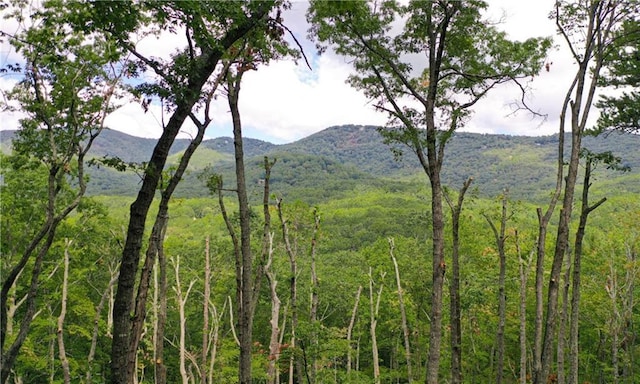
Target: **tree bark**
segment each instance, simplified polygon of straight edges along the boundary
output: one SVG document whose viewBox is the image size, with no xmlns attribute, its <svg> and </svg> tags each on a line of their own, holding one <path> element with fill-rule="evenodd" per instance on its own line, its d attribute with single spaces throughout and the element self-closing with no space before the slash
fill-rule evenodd
<svg viewBox="0 0 640 384">
<path fill-rule="evenodd" d="M 166 384 L 167 380 L 167 370 L 164 361 L 164 339 L 167 317 L 167 293 L 168 289 L 167 276 L 167 260 L 164 251 L 164 243 L 162 240 L 158 245 L 157 259 L 158 265 L 158 301 L 156 324 L 154 339 L 154 370 L 155 384 Z"/>
<path fill-rule="evenodd" d="M 253 315 L 252 311 L 253 297 L 253 277 L 253 258 L 251 245 L 250 211 L 246 185 L 241 121 L 238 106 L 238 101 L 242 72 L 238 72 L 236 76 L 228 81 L 228 101 L 231 112 L 233 125 L 236 183 L 240 222 L 240 274 L 237 278 L 240 287 L 238 301 L 238 332 L 240 343 L 239 384 L 250 384 L 252 379 L 251 374 L 251 359 Z"/>
<path fill-rule="evenodd" d="M 527 317 L 526 313 L 527 295 L 527 284 L 528 276 L 535 252 L 535 248 L 532 252 L 527 260 L 523 259 L 517 229 L 515 232 L 515 240 L 516 252 L 518 256 L 519 274 L 520 279 L 519 294 L 519 343 L 520 347 L 519 382 L 521 384 L 527 384 Z"/>
<path fill-rule="evenodd" d="M 586 230 L 588 215 L 594 210 L 606 201 L 605 197 L 592 206 L 589 206 L 589 191 L 591 184 L 591 174 L 593 167 L 592 158 L 590 157 L 586 161 L 582 193 L 581 212 L 578 228 L 575 239 L 572 289 L 571 306 L 571 311 L 569 337 L 570 350 L 569 355 L 569 372 L 567 384 L 579 384 L 579 328 L 580 312 L 581 282 L 581 264 L 583 249 L 583 242 Z"/>
<path fill-rule="evenodd" d="M 270 244 L 268 254 L 267 262 L 264 268 L 267 279 L 269 283 L 271 302 L 271 316 L 270 320 L 271 330 L 269 346 L 268 366 L 267 375 L 267 380 L 269 384 L 277 384 L 277 366 L 281 350 L 281 346 L 279 342 L 280 338 L 279 318 L 281 303 L 277 293 L 277 283 L 275 271 L 272 269 L 273 253 L 272 245 L 273 241 L 273 234 L 270 234 Z"/>
<path fill-rule="evenodd" d="M 474 179 L 470 177 L 464 183 L 459 192 L 457 203 L 454 205 L 445 192 L 444 196 L 451 210 L 452 218 L 452 277 L 450 283 L 450 318 L 451 338 L 450 342 L 451 350 L 451 379 L 453 384 L 458 384 L 462 383 L 462 341 L 460 285 L 459 245 L 459 238 L 460 216 L 466 192 Z"/>
<path fill-rule="evenodd" d="M 347 379 L 349 380 L 351 379 L 352 359 L 352 339 L 353 329 L 355 324 L 357 313 L 360 297 L 363 287 L 359 286 L 357 291 L 351 316 L 349 324 L 347 330 L 347 340 L 348 344 L 347 357 Z"/>
<path fill-rule="evenodd" d="M 69 269 L 70 260 L 69 259 L 69 249 L 72 243 L 70 239 L 65 239 L 64 261 L 63 278 L 62 286 L 61 305 L 60 313 L 57 320 L 57 338 L 59 357 L 61 363 L 63 375 L 63 382 L 66 384 L 70 384 L 71 378 L 69 364 L 66 354 L 64 339 L 64 323 L 66 315 L 67 305 Z"/>
<path fill-rule="evenodd" d="M 565 256 L 565 272 L 563 276 L 563 287 L 561 299 L 561 310 L 559 315 L 558 334 L 556 358 L 557 360 L 557 381 L 560 383 L 565 383 L 565 356 L 566 358 L 565 347 L 567 342 L 566 333 L 567 324 L 569 320 L 569 295 L 571 271 L 571 253 L 569 249 Z"/>
<path fill-rule="evenodd" d="M 92 384 L 93 380 L 92 373 L 93 375 L 93 370 L 92 366 L 94 361 L 100 327 L 99 326 L 102 311 L 111 291 L 117 280 L 118 276 L 118 269 L 117 267 L 113 269 L 110 268 L 111 275 L 110 280 L 105 289 L 95 310 L 95 316 L 93 322 L 93 328 L 90 349 L 87 359 L 87 370 L 85 378 L 86 384 Z"/>
<path fill-rule="evenodd" d="M 317 243 L 319 234 L 320 218 L 316 208 L 313 210 L 314 218 L 314 228 L 311 243 L 311 249 L 310 253 L 311 257 L 311 294 L 310 317 L 312 328 L 311 342 L 313 346 L 311 366 L 311 383 L 316 383 L 317 371 L 317 356 L 319 343 L 317 331 L 317 316 L 319 301 L 319 282 L 317 274 L 316 265 Z"/>
<path fill-rule="evenodd" d="M 409 327 L 408 327 L 406 311 L 404 303 L 403 294 L 399 270 L 397 261 L 394 255 L 395 244 L 393 238 L 388 238 L 390 249 L 390 256 L 394 265 L 395 276 L 397 285 L 399 305 L 401 316 L 403 339 L 405 350 L 405 356 L 407 367 L 407 380 L 409 384 L 412 382 L 411 355 L 411 350 L 409 337 L 410 333 Z"/>
<path fill-rule="evenodd" d="M 283 240 L 290 263 L 290 299 L 291 321 L 291 339 L 290 348 L 295 352 L 291 355 L 290 372 L 290 384 L 294 377 L 297 383 L 302 383 L 302 364 L 296 356 L 298 340 L 297 339 L 298 318 L 297 307 L 297 266 L 296 253 L 293 248 L 290 241 L 287 222 L 283 216 L 282 199 L 277 199 L 277 207 L 282 229 Z M 293 368 L 295 365 L 295 371 Z"/>
<path fill-rule="evenodd" d="M 200 379 L 202 384 L 207 384 L 208 382 L 209 342 L 209 314 L 210 288 L 211 275 L 210 254 L 210 236 L 207 236 L 205 240 L 205 263 L 203 295 L 203 315 L 202 338 L 202 346 L 200 368 L 201 375 Z"/>
<path fill-rule="evenodd" d="M 199 100 L 201 90 L 215 69 L 220 59 L 229 47 L 252 30 L 268 11 L 271 6 L 267 4 L 223 36 L 213 50 L 205 50 L 195 60 L 197 69 L 190 74 L 188 84 L 182 96 L 178 100 L 176 107 L 154 149 L 145 171 L 141 187 L 135 200 L 130 206 L 130 216 L 122 259 L 113 313 L 114 321 L 114 336 L 111 352 L 111 384 L 130 384 L 134 375 L 135 360 L 131 360 L 131 313 L 134 308 L 133 295 L 136 284 L 138 266 L 147 216 L 171 147 L 182 125 L 192 112 L 193 105 Z"/>
<path fill-rule="evenodd" d="M 376 384 L 380 384 L 380 374 L 379 355 L 377 343 L 376 329 L 377 325 L 377 320 L 383 287 L 383 283 L 380 283 L 377 293 L 377 298 L 374 291 L 374 284 L 372 272 L 372 268 L 369 266 L 369 276 L 370 310 L 370 333 L 372 346 L 374 383 Z"/>
<path fill-rule="evenodd" d="M 176 300 L 178 305 L 179 319 L 179 369 L 182 380 L 182 384 L 189 384 L 190 378 L 186 369 L 186 356 L 187 352 L 186 347 L 186 335 L 187 327 L 186 322 L 185 309 L 189 294 L 195 283 L 195 281 L 191 281 L 187 290 L 183 295 L 183 293 L 180 278 L 180 259 L 178 255 L 174 262 L 175 279 L 176 281 L 174 288 L 176 295 Z"/>
<path fill-rule="evenodd" d="M 504 369 L 504 364 L 505 342 L 504 334 L 506 319 L 506 294 L 505 290 L 506 268 L 506 254 L 505 250 L 506 230 L 506 226 L 508 218 L 507 212 L 508 206 L 508 191 L 504 190 L 502 196 L 502 206 L 500 224 L 499 230 L 488 215 L 483 214 L 492 229 L 498 250 L 499 258 L 499 276 L 498 287 L 499 293 L 498 297 L 499 301 L 498 310 L 498 327 L 496 333 L 497 349 L 496 383 L 499 384 L 503 383 Z"/>
<path fill-rule="evenodd" d="M 571 87 L 567 92 L 566 100 L 571 98 L 570 106 L 571 128 L 571 150 L 565 182 L 564 197 L 559 219 L 554 254 L 549 281 L 547 296 L 547 309 L 541 359 L 541 370 L 534 380 L 534 384 L 543 384 L 551 371 L 553 363 L 553 347 L 556 334 L 559 289 L 562 264 L 569 242 L 570 223 L 572 212 L 581 148 L 581 144 L 590 109 L 595 93 L 604 58 L 604 51 L 614 24 L 618 22 L 609 12 L 615 13 L 615 7 L 611 8 L 599 2 L 593 2 L 588 5 L 587 20 L 583 20 L 585 27 L 584 51 L 580 54 L 574 54 L 574 58 L 578 63 L 578 69 Z M 567 31 L 560 21 L 561 4 L 556 3 L 556 23 L 561 34 L 566 37 Z M 565 103 L 562 112 L 562 118 L 569 106 Z M 574 53 L 577 47 L 571 46 Z"/>
</svg>

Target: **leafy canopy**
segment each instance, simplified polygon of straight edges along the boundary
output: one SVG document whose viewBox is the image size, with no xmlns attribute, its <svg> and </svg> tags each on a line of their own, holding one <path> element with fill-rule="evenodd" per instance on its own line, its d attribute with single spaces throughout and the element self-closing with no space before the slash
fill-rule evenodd
<svg viewBox="0 0 640 384">
<path fill-rule="evenodd" d="M 436 128 L 451 132 L 459 127 L 470 114 L 468 109 L 498 84 L 516 81 L 524 91 L 526 86 L 519 82 L 538 74 L 551 43 L 549 38 L 532 38 L 522 42 L 509 40 L 507 35 L 482 18 L 482 12 L 488 7 L 484 1 L 412 1 L 405 5 L 396 1 L 368 2 L 336 2 L 317 0 L 312 2 L 307 18 L 311 24 L 310 35 L 315 36 L 321 53 L 331 46 L 337 53 L 352 60 L 356 73 L 349 78 L 350 84 L 361 90 L 376 103 L 376 109 L 389 113 L 391 125 L 401 125 L 405 127 L 393 133 L 386 131 L 389 138 L 411 143 L 419 138 L 419 129 L 425 128 L 425 122 L 433 118 Z"/>
</svg>

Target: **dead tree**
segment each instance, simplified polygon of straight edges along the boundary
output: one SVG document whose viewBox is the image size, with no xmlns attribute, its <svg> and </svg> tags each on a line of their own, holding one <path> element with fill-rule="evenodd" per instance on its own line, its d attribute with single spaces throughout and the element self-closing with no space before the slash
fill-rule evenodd
<svg viewBox="0 0 640 384">
<path fill-rule="evenodd" d="M 410 332 L 407 321 L 406 309 L 404 304 L 403 293 L 398 264 L 394 252 L 395 246 L 393 237 L 388 239 L 390 249 L 389 254 L 394 265 L 395 275 L 397 286 L 399 305 L 401 316 L 403 335 L 403 339 L 405 350 L 405 356 L 407 367 L 407 379 L 408 383 L 412 383 L 411 356 L 411 350 L 409 338 Z"/>
</svg>

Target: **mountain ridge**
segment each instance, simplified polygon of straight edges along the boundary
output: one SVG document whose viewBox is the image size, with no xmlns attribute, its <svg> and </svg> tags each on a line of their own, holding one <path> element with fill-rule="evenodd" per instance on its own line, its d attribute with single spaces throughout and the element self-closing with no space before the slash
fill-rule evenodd
<svg viewBox="0 0 640 384">
<path fill-rule="evenodd" d="M 276 164 L 273 173 L 274 188 L 282 188 L 296 198 L 314 195 L 314 200 L 322 199 L 322 190 L 327 197 L 355 188 L 357 184 L 384 185 L 407 183 L 426 183 L 426 177 L 418 161 L 408 148 L 400 145 L 390 146 L 385 143 L 378 126 L 344 125 L 330 127 L 294 142 L 285 144 L 274 144 L 257 139 L 245 138 L 243 144 L 250 183 L 257 184 L 263 173 L 261 166 L 264 156 L 284 159 Z M 469 177 L 473 177 L 475 186 L 481 195 L 494 196 L 507 189 L 517 198 L 530 198 L 547 194 L 554 187 L 558 136 L 518 136 L 456 132 L 447 145 L 442 174 L 444 184 L 456 189 Z M 623 159 L 623 163 L 631 167 L 631 173 L 624 175 L 606 170 L 598 170 L 600 179 L 606 181 L 609 190 L 620 192 L 640 192 L 640 135 L 610 133 L 605 137 L 584 137 L 583 145 L 595 152 L 611 151 Z M 227 185 L 234 180 L 233 163 L 234 139 L 227 137 L 204 140 L 193 158 L 183 184 L 176 193 L 189 197 L 205 195 L 207 191 L 196 176 L 208 165 L 224 175 Z M 140 162 L 147 161 L 157 140 L 137 137 L 113 130 L 105 130 L 95 141 L 90 154 L 95 157 L 116 156 L 127 162 Z M 139 180 L 138 175 L 120 174 L 110 169 L 91 167 L 89 173 L 92 179 L 89 189 L 89 194 L 135 194 Z M 171 149 L 168 164 L 176 163 L 190 140 L 177 139 Z M 4 152 L 16 131 L 1 131 L 0 140 Z M 321 190 L 319 194 L 310 192 L 314 185 Z"/>
</svg>

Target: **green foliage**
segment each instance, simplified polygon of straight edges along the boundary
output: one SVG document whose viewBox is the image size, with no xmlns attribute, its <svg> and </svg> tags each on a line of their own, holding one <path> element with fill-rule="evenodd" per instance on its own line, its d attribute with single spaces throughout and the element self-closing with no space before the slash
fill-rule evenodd
<svg viewBox="0 0 640 384">
<path fill-rule="evenodd" d="M 616 35 L 614 42 L 611 47 L 607 63 L 608 72 L 601 80 L 602 85 L 622 89 L 615 95 L 602 95 L 596 104 L 601 113 L 597 125 L 596 131 L 601 132 L 612 130 L 627 132 L 640 132 L 640 94 L 637 90 L 640 85 L 640 23 L 637 18 L 640 13 L 638 6 L 634 1 L 620 6 L 627 6 L 628 19 L 624 22 L 620 31 L 615 31 Z"/>
</svg>

